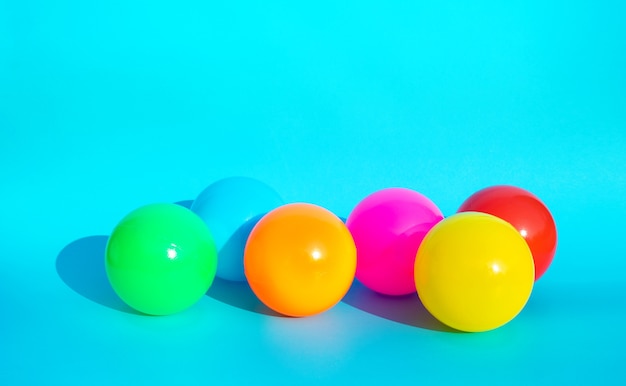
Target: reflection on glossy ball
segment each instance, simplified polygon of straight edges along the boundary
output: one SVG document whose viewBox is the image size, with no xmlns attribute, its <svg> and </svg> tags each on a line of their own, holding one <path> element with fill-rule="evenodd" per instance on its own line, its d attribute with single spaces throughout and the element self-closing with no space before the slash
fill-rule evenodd
<svg viewBox="0 0 626 386">
<path fill-rule="evenodd" d="M 346 223 L 353 236 L 357 249 L 357 265 L 356 278 L 365 286 L 374 291 L 388 295 L 405 295 L 415 292 L 414 271 L 415 256 L 419 246 L 427 232 L 437 223 L 443 219 L 442 213 L 430 199 L 415 191 L 403 188 L 389 188 L 375 192 L 359 202 L 350 214 Z"/>
<path fill-rule="evenodd" d="M 503 220 L 488 214 L 471 212 L 452 215 L 435 226 L 424 239 L 418 251 L 415 264 L 415 280 L 419 298 L 431 314 L 443 323 L 458 330 L 472 332 L 485 331 L 497 328 L 509 322 L 523 309 L 532 291 L 534 280 L 534 266 L 531 254 L 527 244 L 515 228 Z"/>
<path fill-rule="evenodd" d="M 271 210 L 283 204 L 282 200 L 272 188 L 262 182 L 255 179 L 244 177 L 230 177 L 215 182 L 202 191 L 194 201 L 191 208 L 207 225 L 215 241 L 218 252 L 218 263 L 216 276 L 225 279 L 235 281 L 245 281 L 243 262 L 244 249 L 249 234 L 256 223 L 262 216 Z"/>
<path fill-rule="evenodd" d="M 523 189 L 512 186 L 492 186 L 476 192 L 465 201 L 458 210 L 458 212 L 466 212 L 471 211 L 487 213 L 498 217 L 508 222 L 516 228 L 524 238 L 528 244 L 533 256 L 535 267 L 535 280 L 539 279 L 546 271 L 552 262 L 557 246 L 557 232 L 555 222 L 548 208 L 533 194 Z"/>
<path fill-rule="evenodd" d="M 108 278 L 114 290 L 123 301 L 136 310 L 150 315 L 165 315 L 182 311 L 197 302 L 206 292 L 212 283 L 215 275 L 217 255 L 215 245 L 209 231 L 201 219 L 188 209 L 174 204 L 152 204 L 137 209 L 121 220 L 112 233 L 107 243 L 105 263 Z"/>
<path fill-rule="evenodd" d="M 340 301 L 347 292 L 353 281 L 356 267 L 356 250 L 350 233 L 340 219 L 326 209 L 312 204 L 297 203 L 282 206 L 270 212 L 259 221 L 250 234 L 245 250 L 244 259 L 245 274 L 254 293 L 268 307 L 279 313 L 290 316 L 307 316 L 320 313 L 330 308 Z"/>
</svg>

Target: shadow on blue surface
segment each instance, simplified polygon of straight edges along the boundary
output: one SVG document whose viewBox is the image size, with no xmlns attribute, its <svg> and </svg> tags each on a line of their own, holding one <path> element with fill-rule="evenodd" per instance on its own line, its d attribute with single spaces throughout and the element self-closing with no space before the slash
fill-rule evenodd
<svg viewBox="0 0 626 386">
<path fill-rule="evenodd" d="M 74 241 L 62 249 L 56 260 L 56 270 L 58 275 L 67 286 L 83 297 L 107 307 L 120 311 L 133 314 L 140 314 L 127 305 L 116 295 L 111 286 L 106 275 L 104 260 L 106 246 L 108 237 L 103 235 L 85 237 Z"/>
<path fill-rule="evenodd" d="M 216 277 L 213 283 L 207 293 L 208 296 L 223 303 L 248 311 L 270 316 L 287 317 L 277 313 L 266 306 L 258 299 L 251 289 L 247 282 L 243 281 L 242 282 L 226 280 Z"/>
<path fill-rule="evenodd" d="M 56 261 L 56 270 L 58 275 L 68 287 L 80 295 L 90 300 L 107 307 L 124 312 L 143 315 L 127 305 L 116 295 L 111 286 L 106 275 L 104 260 L 106 245 L 109 237 L 102 235 L 81 238 L 67 245 L 58 255 Z M 268 308 L 258 300 L 246 282 L 237 282 L 225 280 L 216 277 L 207 295 L 223 303 L 245 310 L 271 316 L 282 316 Z"/>
<path fill-rule="evenodd" d="M 271 316 L 283 316 L 266 307 L 253 293 L 247 282 L 243 281 L 242 282 L 226 280 L 216 276 L 210 288 L 207 292 L 207 295 L 216 300 L 228 305 L 248 311 Z M 238 248 L 241 237 L 247 237 L 253 227 L 261 216 L 258 216 L 258 218 L 248 222 L 245 226 L 239 229 L 224 245 L 221 253 L 233 253 L 228 251 Z M 184 200 L 175 203 L 187 208 L 191 208 L 194 200 Z"/>
<path fill-rule="evenodd" d="M 430 330 L 446 332 L 460 332 L 449 327 L 443 324 L 433 317 L 425 308 L 416 294 L 401 296 L 388 296 L 380 294 L 368 289 L 359 282 L 355 280 L 351 288 L 344 298 L 343 302 L 362 311 L 378 316 L 385 319 L 408 325 Z"/>
<path fill-rule="evenodd" d="M 174 203 L 181 206 L 182 206 L 188 209 L 190 209 L 194 201 L 195 200 L 184 200 L 180 201 Z"/>
</svg>

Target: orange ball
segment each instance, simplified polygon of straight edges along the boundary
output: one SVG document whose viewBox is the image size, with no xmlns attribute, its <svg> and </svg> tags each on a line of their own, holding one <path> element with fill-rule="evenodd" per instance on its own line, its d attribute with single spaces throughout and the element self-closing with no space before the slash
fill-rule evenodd
<svg viewBox="0 0 626 386">
<path fill-rule="evenodd" d="M 298 317 L 318 314 L 332 307 L 340 301 L 349 289 L 354 279 L 356 268 L 356 248 L 350 232 L 342 221 L 330 211 L 316 205 L 303 203 L 295 203 L 279 207 L 266 214 L 255 226 L 249 235 L 244 254 L 244 264 L 245 274 L 253 292 L 268 307 L 281 314 Z"/>
</svg>

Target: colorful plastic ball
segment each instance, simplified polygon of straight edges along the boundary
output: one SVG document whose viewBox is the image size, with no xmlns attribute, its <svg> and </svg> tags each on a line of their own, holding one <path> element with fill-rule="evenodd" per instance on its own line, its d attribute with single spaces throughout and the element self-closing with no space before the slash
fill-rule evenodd
<svg viewBox="0 0 626 386">
<path fill-rule="evenodd" d="M 217 262 L 217 253 L 211 234 L 201 219 L 188 209 L 174 204 L 151 204 L 135 210 L 122 219 L 113 231 L 107 243 L 105 260 L 106 272 L 111 285 L 120 298 L 131 307 L 143 313 L 153 315 L 168 315 L 184 310 L 196 303 L 208 290 L 214 279 Z"/>
<path fill-rule="evenodd" d="M 468 212 L 453 215 L 445 219 L 435 226 L 424 239 L 418 251 L 415 264 L 415 279 L 418 295 L 426 309 L 441 322 L 455 329 L 470 332 L 488 331 L 499 327 L 509 322 L 522 310 L 530 296 L 534 282 L 534 265 L 529 247 L 516 229 L 504 220 L 485 213 Z"/>
<path fill-rule="evenodd" d="M 356 249 L 349 231 L 340 219 L 328 210 L 312 204 L 296 203 L 284 205 L 271 211 L 258 222 L 251 232 L 245 249 L 244 262 L 246 276 L 253 292 L 266 306 L 281 314 L 298 317 L 314 315 L 329 309 L 339 302 L 348 291 L 353 281 L 356 267 Z"/>
<path fill-rule="evenodd" d="M 423 195 L 413 190 L 402 188 L 389 188 L 375 192 L 359 202 L 347 218 L 346 224 L 353 236 L 357 249 L 357 266 L 356 277 L 363 285 L 372 290 L 385 295 L 403 295 L 415 293 L 414 270 L 415 256 L 422 239 L 433 226 L 443 219 L 442 213 L 433 202 Z"/>
<path fill-rule="evenodd" d="M 283 204 L 282 199 L 272 188 L 262 182 L 255 179 L 244 177 L 231 177 L 213 183 L 200 193 L 191 206 L 191 210 L 201 217 L 212 233 L 218 250 L 218 263 L 216 275 L 220 278 L 235 281 L 245 281 L 243 262 L 243 257 L 245 245 L 250 232 L 258 220 L 268 212 Z"/>
<path fill-rule="evenodd" d="M 517 229 L 527 242 L 533 255 L 535 266 L 535 280 L 539 279 L 546 271 L 552 262 L 557 246 L 557 233 L 555 221 L 547 207 L 535 195 L 521 188 L 512 186 L 492 186 L 476 192 L 465 201 L 458 210 L 458 212 L 474 211 L 487 213 L 498 217 L 510 223 Z"/>
</svg>

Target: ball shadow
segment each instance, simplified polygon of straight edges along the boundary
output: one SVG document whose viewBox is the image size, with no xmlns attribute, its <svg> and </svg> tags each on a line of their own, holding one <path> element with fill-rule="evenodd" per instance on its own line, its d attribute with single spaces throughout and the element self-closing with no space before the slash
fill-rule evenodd
<svg viewBox="0 0 626 386">
<path fill-rule="evenodd" d="M 210 288 L 207 292 L 208 296 L 223 303 L 237 308 L 256 313 L 270 316 L 285 317 L 285 316 L 274 311 L 263 304 L 256 296 L 249 285 L 247 281 L 239 281 L 223 279 L 216 276 Z M 245 243 L 252 229 L 264 215 L 257 215 L 249 220 L 238 228 L 229 238 L 224 244 L 218 253 L 218 256 L 238 256 L 241 252 L 241 245 Z"/>
<path fill-rule="evenodd" d="M 223 279 L 216 277 L 207 293 L 208 296 L 223 303 L 243 310 L 265 315 L 279 317 L 287 317 L 272 310 L 263 304 L 256 296 L 246 281 L 232 281 Z"/>
<path fill-rule="evenodd" d="M 183 200 L 175 202 L 175 204 L 186 208 L 189 209 L 190 209 L 194 201 L 195 200 Z"/>
<path fill-rule="evenodd" d="M 108 237 L 102 235 L 85 237 L 74 241 L 63 248 L 56 259 L 56 270 L 59 277 L 72 290 L 85 298 L 109 308 L 132 314 L 140 314 L 124 303 L 113 290 L 106 275 L 104 259 Z"/>
<path fill-rule="evenodd" d="M 236 256 L 240 256 L 240 270 L 237 276 L 240 279 L 232 278 L 233 281 L 245 279 L 243 272 L 243 250 L 249 236 L 253 228 L 264 215 L 265 214 L 260 214 L 249 219 L 234 231 L 218 251 L 218 268 L 219 266 L 219 261 L 223 258 L 230 259 Z"/>
<path fill-rule="evenodd" d="M 388 296 L 377 293 L 365 287 L 359 282 L 355 280 L 351 288 L 344 298 L 343 302 L 362 311 L 378 316 L 385 319 L 412 326 L 435 331 L 460 333 L 460 331 L 451 328 L 440 322 L 429 313 L 423 305 L 416 293 L 402 296 Z"/>
</svg>

